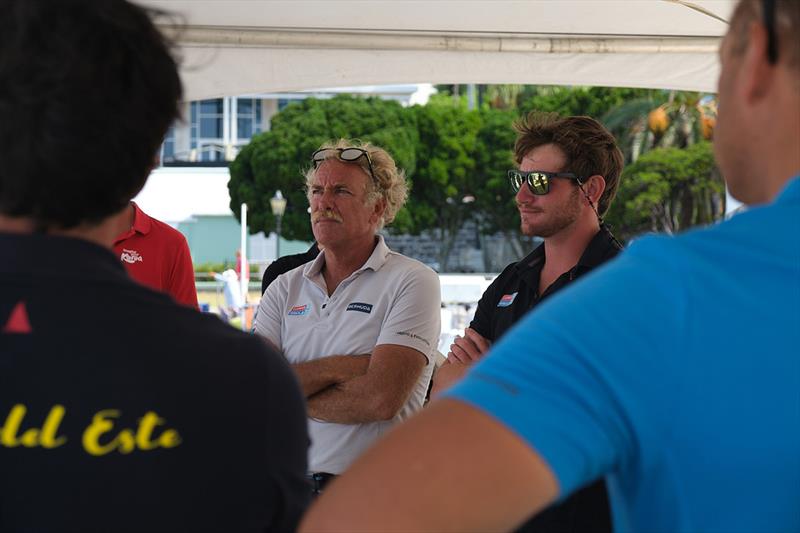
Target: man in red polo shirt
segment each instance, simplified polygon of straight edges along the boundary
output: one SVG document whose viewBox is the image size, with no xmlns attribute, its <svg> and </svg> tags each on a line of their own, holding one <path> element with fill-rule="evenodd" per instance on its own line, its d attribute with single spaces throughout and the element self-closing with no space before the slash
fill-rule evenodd
<svg viewBox="0 0 800 533">
<path fill-rule="evenodd" d="M 187 242 L 181 233 L 168 225 L 147 215 L 132 201 L 127 209 L 130 222 L 130 230 L 117 237 L 114 244 L 114 251 L 126 268 L 130 276 L 138 282 L 155 290 L 167 293 L 178 303 L 197 308 L 198 306 L 193 266 Z"/>
</svg>

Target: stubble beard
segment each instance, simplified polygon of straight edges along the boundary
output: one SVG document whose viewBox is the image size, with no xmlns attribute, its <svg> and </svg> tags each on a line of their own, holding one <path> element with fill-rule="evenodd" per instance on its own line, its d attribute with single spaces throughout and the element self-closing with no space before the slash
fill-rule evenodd
<svg viewBox="0 0 800 533">
<path fill-rule="evenodd" d="M 575 187 L 570 195 L 562 205 L 550 207 L 546 213 L 548 216 L 543 220 L 535 224 L 529 223 L 530 224 L 521 223 L 521 233 L 527 236 L 536 236 L 545 239 L 557 234 L 573 224 L 579 219 L 581 209 L 579 190 Z"/>
</svg>

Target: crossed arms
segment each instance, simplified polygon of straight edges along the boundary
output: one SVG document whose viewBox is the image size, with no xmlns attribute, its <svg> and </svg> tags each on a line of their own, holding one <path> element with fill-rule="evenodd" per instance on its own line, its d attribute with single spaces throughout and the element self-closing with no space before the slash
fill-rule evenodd
<svg viewBox="0 0 800 533">
<path fill-rule="evenodd" d="M 463 378 L 470 366 L 484 356 L 490 348 L 490 342 L 471 328 L 466 328 L 463 337 L 456 337 L 445 362 L 436 372 L 433 379 L 433 386 L 431 392 L 433 398 L 437 397 L 440 393 L 449 388 Z"/>
<path fill-rule="evenodd" d="M 334 355 L 307 362 L 291 365 L 297 375 L 306 398 L 309 416 L 323 421 L 347 424 L 357 424 L 392 419 L 406 402 L 426 364 L 426 357 L 416 349 L 394 344 L 382 344 L 375 347 L 371 355 Z"/>
</svg>

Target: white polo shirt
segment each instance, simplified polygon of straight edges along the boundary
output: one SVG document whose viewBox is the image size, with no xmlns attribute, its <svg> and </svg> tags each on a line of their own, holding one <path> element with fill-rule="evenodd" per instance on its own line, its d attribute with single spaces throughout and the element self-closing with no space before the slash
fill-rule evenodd
<svg viewBox="0 0 800 533">
<path fill-rule="evenodd" d="M 314 261 L 279 276 L 268 288 L 261 300 L 256 321 L 255 331 L 268 339 L 281 349 L 290 363 L 301 363 L 332 355 L 355 355 L 371 353 L 378 344 L 396 344 L 416 349 L 427 357 L 427 363 L 408 400 L 393 420 L 356 425 L 331 423 L 309 418 L 309 430 L 312 442 L 309 454 L 309 471 L 316 472 L 341 473 L 386 430 L 422 407 L 432 373 L 434 359 L 431 355 L 436 350 L 440 331 L 440 291 L 438 275 L 422 263 L 391 251 L 381 235 L 375 249 L 364 265 L 342 281 L 330 297 L 321 272 L 325 261 L 325 251 L 321 252 Z"/>
</svg>

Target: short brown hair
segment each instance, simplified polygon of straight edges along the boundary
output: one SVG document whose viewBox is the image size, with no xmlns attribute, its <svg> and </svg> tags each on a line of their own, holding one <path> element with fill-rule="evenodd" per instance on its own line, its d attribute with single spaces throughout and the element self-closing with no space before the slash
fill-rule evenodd
<svg viewBox="0 0 800 533">
<path fill-rule="evenodd" d="M 612 134 L 601 124 L 591 117 L 583 116 L 561 117 L 557 114 L 533 112 L 515 122 L 514 127 L 518 134 L 514 149 L 516 162 L 520 164 L 525 156 L 533 149 L 543 145 L 553 144 L 563 151 L 567 161 L 565 171 L 571 172 L 584 179 L 594 175 L 603 175 L 606 185 L 597 207 L 600 216 L 606 213 L 617 191 L 620 177 L 623 167 L 623 156 Z"/>
<path fill-rule="evenodd" d="M 800 47 L 797 42 L 797 34 L 800 30 L 800 2 L 796 0 L 775 0 L 775 25 L 777 40 L 778 61 L 786 60 L 788 66 L 800 73 Z M 731 19 L 729 32 L 733 41 L 732 51 L 738 55 L 744 52 L 748 43 L 748 26 L 755 21 L 763 23 L 763 0 L 741 0 L 735 9 Z"/>
</svg>

